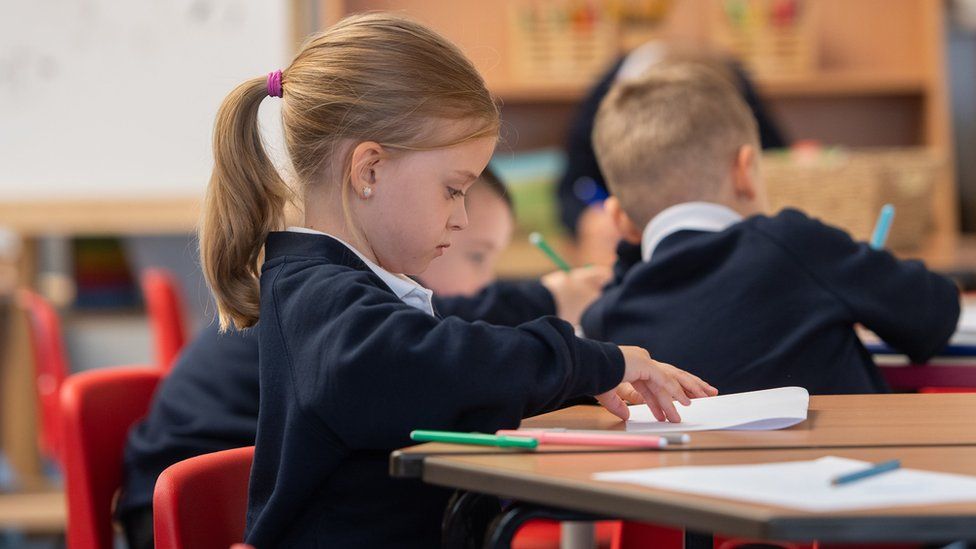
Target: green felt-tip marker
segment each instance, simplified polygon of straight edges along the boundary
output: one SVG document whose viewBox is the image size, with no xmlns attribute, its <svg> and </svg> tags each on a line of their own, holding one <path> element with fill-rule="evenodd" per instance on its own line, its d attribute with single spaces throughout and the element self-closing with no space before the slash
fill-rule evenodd
<svg viewBox="0 0 976 549">
<path fill-rule="evenodd" d="M 559 268 L 565 272 L 570 272 L 571 268 L 569 264 L 560 257 L 548 244 L 540 233 L 536 232 L 532 232 L 529 236 L 529 241 L 549 257 Z"/>
<path fill-rule="evenodd" d="M 444 431 L 420 430 L 415 430 L 410 433 L 410 439 L 419 442 L 438 442 L 505 447 L 535 449 L 538 445 L 538 440 L 527 437 L 506 436 L 478 433 L 468 433 Z"/>
</svg>

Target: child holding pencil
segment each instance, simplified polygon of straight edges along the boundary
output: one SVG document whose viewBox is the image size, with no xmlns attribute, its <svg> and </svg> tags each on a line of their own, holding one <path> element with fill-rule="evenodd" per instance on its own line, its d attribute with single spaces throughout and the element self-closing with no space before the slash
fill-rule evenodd
<svg viewBox="0 0 976 549">
<path fill-rule="evenodd" d="M 549 317 L 511 328 L 434 317 L 428 292 L 403 274 L 420 274 L 467 223 L 463 197 L 487 163 L 497 139 L 499 113 L 476 70 L 454 46 L 421 25 L 387 14 L 353 15 L 308 41 L 288 68 L 242 83 L 226 98 L 218 113 L 214 138 L 215 165 L 200 233 L 202 264 L 216 298 L 222 326 L 258 327 L 260 410 L 248 505 L 246 541 L 258 547 L 429 547 L 437 544 L 445 491 L 387 477 L 388 451 L 409 443 L 408 432 L 416 428 L 488 432 L 517 425 L 522 416 L 549 409 L 572 396 L 595 394 L 608 409 L 626 418 L 626 406 L 612 389 L 628 381 L 661 419 L 680 420 L 673 402 L 716 393 L 707 383 L 672 366 L 653 361 L 645 350 L 577 339 L 568 323 Z M 305 226 L 281 232 L 282 208 L 290 193 L 262 148 L 256 117 L 260 102 L 267 96 L 281 97 L 285 142 L 304 197 Z"/>
<path fill-rule="evenodd" d="M 759 139 L 755 119 L 734 88 L 711 71 L 697 64 L 679 63 L 659 66 L 637 80 L 617 84 L 600 105 L 593 136 L 596 153 L 613 195 L 607 202 L 608 211 L 626 240 L 619 248 L 614 280 L 583 316 L 582 327 L 587 337 L 654 348 L 657 357 L 675 362 L 704 377 L 725 393 L 797 385 L 817 394 L 885 392 L 888 386 L 857 336 L 853 326 L 860 323 L 920 364 L 944 347 L 956 326 L 960 309 L 958 292 L 951 280 L 929 271 L 919 261 L 900 261 L 887 252 L 853 241 L 849 235 L 790 208 L 767 217 L 764 188 L 759 167 Z"/>
</svg>

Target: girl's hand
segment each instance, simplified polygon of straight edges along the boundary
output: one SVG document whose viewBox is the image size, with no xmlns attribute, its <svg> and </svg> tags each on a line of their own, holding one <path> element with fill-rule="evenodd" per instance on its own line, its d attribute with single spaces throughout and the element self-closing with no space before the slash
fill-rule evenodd
<svg viewBox="0 0 976 549">
<path fill-rule="evenodd" d="M 629 346 L 620 346 L 625 359 L 625 372 L 622 384 L 615 389 L 597 396 L 597 400 L 609 411 L 624 420 L 629 419 L 629 410 L 622 397 L 631 402 L 638 396 L 642 398 L 658 421 L 680 422 L 681 419 L 674 404 L 675 400 L 686 406 L 691 404 L 690 399 L 717 395 L 719 391 L 696 376 L 667 364 L 653 360 L 647 351 L 639 347 Z"/>
</svg>

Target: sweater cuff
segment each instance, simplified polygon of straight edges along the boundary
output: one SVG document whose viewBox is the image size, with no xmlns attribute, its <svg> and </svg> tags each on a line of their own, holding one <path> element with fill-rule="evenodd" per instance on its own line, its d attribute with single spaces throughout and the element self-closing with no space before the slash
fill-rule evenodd
<svg viewBox="0 0 976 549">
<path fill-rule="evenodd" d="M 956 331 L 961 313 L 961 297 L 955 283 L 947 278 L 935 275 L 938 283 L 942 283 L 941 293 L 939 297 L 929 300 L 928 309 L 926 314 L 931 336 L 928 340 L 929 344 L 927 348 L 917 354 L 909 354 L 910 360 L 916 364 L 924 364 L 949 344 L 951 338 Z"/>
<path fill-rule="evenodd" d="M 614 388 L 622 382 L 625 370 L 625 361 L 622 353 L 618 346 L 614 344 L 579 338 L 578 367 L 577 385 L 573 391 L 573 396 L 587 395 L 592 396 L 606 392 Z"/>
</svg>

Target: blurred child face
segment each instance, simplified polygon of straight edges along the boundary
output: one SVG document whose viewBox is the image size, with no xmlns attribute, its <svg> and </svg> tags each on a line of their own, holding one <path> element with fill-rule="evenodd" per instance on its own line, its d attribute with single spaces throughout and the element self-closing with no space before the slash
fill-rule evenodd
<svg viewBox="0 0 976 549">
<path fill-rule="evenodd" d="M 368 199 L 355 199 L 362 232 L 379 265 L 391 272 L 416 275 L 424 272 L 432 260 L 444 254 L 456 233 L 469 225 L 464 196 L 488 163 L 496 142 L 495 137 L 484 137 L 450 147 L 428 151 L 407 151 L 385 156 L 371 164 L 363 181 L 373 189 Z"/>
<path fill-rule="evenodd" d="M 495 280 L 495 266 L 501 253 L 510 243 L 514 227 L 514 222 L 509 207 L 501 197 L 479 182 L 470 189 L 465 200 L 468 216 L 468 227 L 455 235 L 451 248 L 441 257 L 434 260 L 422 277 L 423 284 L 440 296 L 473 295 Z"/>
</svg>

